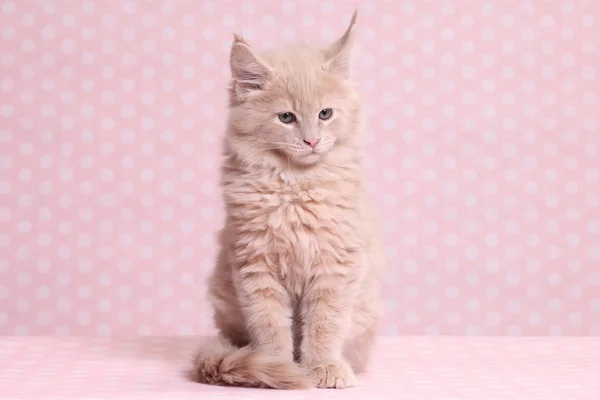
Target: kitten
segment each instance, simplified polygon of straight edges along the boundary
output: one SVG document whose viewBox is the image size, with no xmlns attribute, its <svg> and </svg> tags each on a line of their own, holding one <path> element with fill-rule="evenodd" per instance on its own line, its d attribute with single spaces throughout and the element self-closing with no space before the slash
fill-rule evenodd
<svg viewBox="0 0 600 400">
<path fill-rule="evenodd" d="M 375 226 L 375 216 L 365 197 L 361 166 L 362 154 L 359 134 L 362 128 L 360 101 L 350 82 L 350 59 L 356 12 L 345 34 L 328 48 L 320 49 L 300 45 L 259 55 L 240 37 L 235 35 L 230 57 L 231 74 L 229 122 L 225 141 L 221 184 L 226 206 L 226 224 L 221 233 L 218 261 L 211 278 L 209 291 L 215 313 L 214 319 L 221 336 L 204 344 L 196 359 L 195 376 L 198 381 L 213 384 L 281 388 L 343 388 L 355 385 L 355 373 L 364 369 L 372 348 L 380 315 L 379 281 L 384 259 Z"/>
</svg>

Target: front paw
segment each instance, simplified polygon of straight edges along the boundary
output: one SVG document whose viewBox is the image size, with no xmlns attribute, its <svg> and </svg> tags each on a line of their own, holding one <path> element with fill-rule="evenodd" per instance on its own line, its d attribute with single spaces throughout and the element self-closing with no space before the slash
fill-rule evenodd
<svg viewBox="0 0 600 400">
<path fill-rule="evenodd" d="M 355 386 L 356 382 L 354 373 L 348 363 L 342 360 L 338 360 L 305 367 L 315 386 L 319 388 L 334 388 L 341 389 Z"/>
</svg>

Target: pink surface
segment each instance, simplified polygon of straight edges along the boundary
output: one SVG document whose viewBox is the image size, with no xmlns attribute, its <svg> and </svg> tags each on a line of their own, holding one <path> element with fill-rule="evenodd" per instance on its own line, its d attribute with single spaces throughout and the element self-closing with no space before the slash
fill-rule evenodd
<svg viewBox="0 0 600 400">
<path fill-rule="evenodd" d="M 285 399 L 374 399 L 439 400 L 552 399 L 597 400 L 600 393 L 600 339 L 585 338 L 426 338 L 407 337 L 381 340 L 369 372 L 359 376 L 357 387 L 345 390 L 319 390 L 284 392 Z M 181 337 L 145 338 L 122 340 L 35 337 L 31 338 L 3 338 L 0 344 L 0 399 L 98 399 L 102 398 L 133 399 L 210 399 L 238 397 L 246 399 L 281 399 L 282 391 L 215 387 L 191 382 L 185 377 L 199 339 Z"/>
<path fill-rule="evenodd" d="M 204 334 L 212 328 L 203 284 L 215 258 L 214 236 L 222 217 L 217 171 L 226 104 L 227 58 L 233 31 L 242 32 L 254 47 L 263 48 L 301 38 L 328 40 L 342 33 L 356 2 L 359 10 L 357 32 L 364 51 L 358 75 L 369 121 L 367 133 L 369 188 L 383 214 L 389 264 L 384 287 L 388 318 L 383 322 L 381 334 L 600 335 L 600 77 L 600 1 L 335 1 L 46 1 L 0 1 L 0 259 L 0 333 L 22 335 L 157 335 Z"/>
</svg>

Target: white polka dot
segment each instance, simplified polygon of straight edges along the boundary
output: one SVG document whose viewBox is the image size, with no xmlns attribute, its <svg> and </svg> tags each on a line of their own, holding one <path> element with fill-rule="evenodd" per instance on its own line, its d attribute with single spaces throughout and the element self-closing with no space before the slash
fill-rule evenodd
<svg viewBox="0 0 600 400">
<path fill-rule="evenodd" d="M 542 320 L 542 318 L 539 312 L 534 312 L 536 311 L 529 313 L 528 318 L 529 323 L 532 325 L 538 325 Z"/>
<path fill-rule="evenodd" d="M 477 248 L 478 247 L 470 246 L 465 250 L 465 255 L 470 259 L 477 259 L 479 255 L 479 252 Z"/>
<path fill-rule="evenodd" d="M 193 302 L 189 299 L 183 299 L 180 303 L 180 308 L 182 311 L 187 312 L 191 311 L 193 307 Z"/>
<path fill-rule="evenodd" d="M 446 314 L 446 321 L 447 321 L 449 325 L 455 326 L 459 324 L 461 320 L 461 316 L 459 313 L 455 312 L 450 312 Z"/>
<path fill-rule="evenodd" d="M 41 286 L 37 288 L 36 292 L 36 296 L 40 299 L 44 300 L 49 298 L 51 294 L 50 289 L 46 286 Z"/>
<path fill-rule="evenodd" d="M 475 299 L 468 299 L 466 303 L 465 304 L 465 309 L 470 312 L 474 312 L 478 310 L 479 310 L 479 301 L 478 301 Z"/>
<path fill-rule="evenodd" d="M 441 58 L 443 65 L 450 67 L 454 66 L 456 60 L 454 55 L 447 53 L 448 54 L 444 54 Z"/>
<path fill-rule="evenodd" d="M 486 296 L 487 298 L 492 299 L 497 298 L 500 293 L 500 290 L 495 286 L 491 286 L 486 289 Z"/>
<path fill-rule="evenodd" d="M 455 35 L 455 31 L 454 30 L 450 28 L 447 28 L 443 30 L 442 29 L 441 36 L 443 40 L 448 41 L 453 39 Z"/>
<path fill-rule="evenodd" d="M 80 286 L 77 290 L 77 295 L 82 298 L 85 299 L 89 298 L 92 294 L 92 289 L 87 285 L 83 286 Z"/>
<path fill-rule="evenodd" d="M 166 26 L 162 29 L 161 34 L 162 38 L 166 40 L 171 40 L 176 37 L 176 33 L 175 29 L 169 26 Z"/>
<path fill-rule="evenodd" d="M 127 325 L 131 322 L 132 318 L 130 313 L 126 311 L 123 311 L 119 313 L 118 318 L 119 323 L 123 325 Z"/>
<path fill-rule="evenodd" d="M 417 314 L 414 312 L 409 312 L 405 313 L 405 321 L 409 326 L 413 326 L 417 324 L 419 322 L 419 318 Z"/>
</svg>

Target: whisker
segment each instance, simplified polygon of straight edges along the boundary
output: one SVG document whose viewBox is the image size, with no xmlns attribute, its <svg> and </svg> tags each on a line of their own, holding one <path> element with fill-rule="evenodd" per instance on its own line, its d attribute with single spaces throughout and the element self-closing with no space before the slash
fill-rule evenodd
<svg viewBox="0 0 600 400">
<path fill-rule="evenodd" d="M 278 145 L 282 145 L 289 146 L 289 143 L 284 142 L 266 141 L 258 139 L 250 138 L 248 139 L 244 139 L 244 141 L 252 143 L 256 142 L 261 143 Z"/>
</svg>

